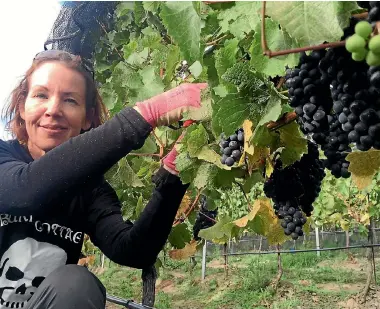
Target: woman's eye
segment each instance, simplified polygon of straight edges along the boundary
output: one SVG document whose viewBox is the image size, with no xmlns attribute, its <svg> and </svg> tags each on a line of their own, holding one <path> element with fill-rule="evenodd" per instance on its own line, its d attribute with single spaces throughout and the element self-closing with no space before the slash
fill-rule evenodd
<svg viewBox="0 0 380 309">
<path fill-rule="evenodd" d="M 77 101 L 76 100 L 71 98 L 67 98 L 66 101 L 73 104 L 77 104 Z"/>
<path fill-rule="evenodd" d="M 35 96 L 35 97 L 42 98 L 46 99 L 48 97 L 43 93 L 37 93 Z"/>
</svg>

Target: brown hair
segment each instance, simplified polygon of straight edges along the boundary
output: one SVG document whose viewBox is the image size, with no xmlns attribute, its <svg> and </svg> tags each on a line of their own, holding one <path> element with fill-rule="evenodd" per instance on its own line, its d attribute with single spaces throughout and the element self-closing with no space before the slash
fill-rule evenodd
<svg viewBox="0 0 380 309">
<path fill-rule="evenodd" d="M 44 63 L 57 61 L 65 65 L 65 66 L 78 72 L 84 77 L 86 88 L 86 109 L 87 117 L 90 117 L 90 112 L 92 108 L 93 110 L 91 129 L 99 126 L 107 120 L 108 116 L 108 112 L 100 96 L 93 78 L 89 72 L 83 67 L 80 56 L 68 57 L 64 53 L 53 57 L 45 58 L 41 57 L 33 61 L 32 65 L 27 71 L 20 82 L 11 93 L 10 99 L 8 104 L 3 111 L 3 115 L 7 122 L 6 125 L 6 129 L 11 132 L 13 136 L 17 138 L 21 143 L 26 143 L 28 139 L 28 135 L 26 130 L 25 123 L 20 114 L 20 105 L 24 104 L 29 91 L 29 81 L 31 76 L 36 69 Z"/>
</svg>

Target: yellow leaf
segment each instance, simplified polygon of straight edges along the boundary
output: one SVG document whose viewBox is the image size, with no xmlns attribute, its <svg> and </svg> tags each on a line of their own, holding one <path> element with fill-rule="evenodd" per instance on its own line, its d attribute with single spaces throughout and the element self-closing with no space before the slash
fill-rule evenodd
<svg viewBox="0 0 380 309">
<path fill-rule="evenodd" d="M 169 251 L 169 257 L 175 260 L 181 260 L 186 259 L 192 256 L 196 253 L 197 247 L 197 243 L 193 238 L 190 243 L 186 243 L 185 247 L 181 249 L 174 249 Z"/>
<path fill-rule="evenodd" d="M 363 152 L 359 151 L 350 153 L 345 160 L 350 161 L 349 170 L 352 174 L 352 178 L 357 187 L 361 190 L 368 186 L 372 183 L 372 179 L 374 175 L 380 167 L 380 151 L 371 149 L 371 150 Z"/>
<path fill-rule="evenodd" d="M 260 147 L 256 146 L 255 148 L 254 146 L 254 151 L 253 155 L 247 154 L 247 156 L 248 170 L 251 175 L 252 171 L 257 169 L 265 163 L 266 159 L 269 155 L 270 151 L 270 149 L 266 147 Z"/>
<path fill-rule="evenodd" d="M 267 177 L 270 177 L 274 170 L 273 164 L 272 164 L 271 160 L 266 160 L 265 173 Z"/>
<path fill-rule="evenodd" d="M 256 200 L 254 204 L 250 213 L 243 217 L 234 221 L 235 225 L 236 225 L 241 228 L 246 226 L 247 225 L 249 221 L 253 220 L 259 210 L 262 205 L 260 200 Z"/>
<path fill-rule="evenodd" d="M 253 134 L 252 128 L 253 124 L 251 121 L 246 119 L 243 123 L 244 137 L 244 152 L 253 155 L 254 151 L 254 146 L 249 144 L 249 140 L 250 140 Z"/>
<path fill-rule="evenodd" d="M 303 227 L 303 232 L 307 235 L 309 235 L 311 228 L 311 219 L 312 218 L 308 217 L 306 222 Z"/>
<path fill-rule="evenodd" d="M 369 225 L 370 223 L 370 218 L 369 213 L 365 213 L 360 219 L 361 220 L 359 221 L 365 225 Z"/>
<path fill-rule="evenodd" d="M 280 224 L 280 220 L 277 218 L 275 218 L 273 222 L 270 226 L 270 229 L 268 233 L 267 234 L 267 240 L 270 245 L 278 244 L 282 244 L 283 243 L 289 239 L 289 237 L 284 234 L 284 230 L 281 226 Z"/>
<path fill-rule="evenodd" d="M 186 193 L 183 198 L 180 205 L 176 215 L 176 219 L 177 219 L 186 214 L 187 211 L 190 207 L 192 203 L 192 201 L 188 193 Z"/>
<path fill-rule="evenodd" d="M 348 231 L 349 227 L 349 222 L 343 219 L 340 221 L 340 224 L 343 230 Z"/>
</svg>

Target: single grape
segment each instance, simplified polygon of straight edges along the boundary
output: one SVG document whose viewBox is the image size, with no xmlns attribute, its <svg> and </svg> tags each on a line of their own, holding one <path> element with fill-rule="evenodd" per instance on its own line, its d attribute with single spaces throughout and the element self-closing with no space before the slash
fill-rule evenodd
<svg viewBox="0 0 380 309">
<path fill-rule="evenodd" d="M 235 150 L 233 151 L 232 152 L 231 157 L 232 157 L 237 160 L 239 160 L 241 156 L 241 151 L 239 150 Z"/>
<path fill-rule="evenodd" d="M 294 232 L 290 234 L 292 235 L 291 236 L 293 240 L 297 240 L 299 236 L 299 234 Z"/>
<path fill-rule="evenodd" d="M 238 139 L 237 134 L 234 134 L 229 137 L 230 141 L 237 141 Z"/>
<path fill-rule="evenodd" d="M 359 21 L 355 26 L 355 33 L 362 37 L 363 39 L 367 39 L 371 33 L 372 31 L 372 29 L 371 24 L 366 21 Z"/>
<path fill-rule="evenodd" d="M 236 162 L 235 161 L 232 157 L 228 157 L 225 161 L 225 164 L 228 166 L 234 166 L 232 165 Z"/>
<path fill-rule="evenodd" d="M 238 137 L 238 141 L 240 142 L 244 142 L 244 133 L 243 132 L 239 132 Z"/>
<path fill-rule="evenodd" d="M 364 49 L 365 50 L 362 50 L 357 52 L 353 52 L 352 55 L 352 59 L 355 61 L 359 62 L 365 60 L 367 55 L 368 51 Z"/>
<path fill-rule="evenodd" d="M 233 151 L 234 150 L 239 148 L 238 142 L 236 141 L 231 141 L 229 144 L 229 149 L 230 147 Z"/>
<path fill-rule="evenodd" d="M 352 52 L 350 53 L 358 52 L 362 52 L 365 48 L 366 43 L 365 39 L 360 36 L 356 34 L 353 35 L 347 39 L 345 44 L 347 51 Z"/>
<path fill-rule="evenodd" d="M 230 147 L 226 147 L 225 149 L 224 147 L 223 154 L 224 154 L 228 156 L 230 156 L 232 153 L 232 149 Z"/>
<path fill-rule="evenodd" d="M 380 56 L 376 54 L 371 51 L 370 50 L 367 54 L 366 59 L 367 64 L 370 66 L 379 66 L 380 64 Z"/>
<path fill-rule="evenodd" d="M 369 41 L 368 46 L 369 50 L 375 54 L 380 54 L 380 35 L 374 35 Z"/>
</svg>

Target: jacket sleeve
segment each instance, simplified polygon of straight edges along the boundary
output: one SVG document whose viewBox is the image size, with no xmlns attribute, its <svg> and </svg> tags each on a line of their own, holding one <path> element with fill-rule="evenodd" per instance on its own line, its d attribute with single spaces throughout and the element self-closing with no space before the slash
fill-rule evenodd
<svg viewBox="0 0 380 309">
<path fill-rule="evenodd" d="M 95 178 L 99 178 L 111 167 L 131 150 L 140 148 L 153 128 L 144 120 L 141 115 L 132 108 L 126 108 L 104 124 L 83 134 L 79 135 L 56 147 L 37 160 L 27 163 L 17 158 L 10 148 L 8 143 L 0 140 L 0 213 L 7 213 L 13 215 L 28 215 L 44 211 L 47 207 L 51 207 L 53 201 L 74 192 Z"/>
<path fill-rule="evenodd" d="M 134 224 L 130 220 L 124 221 L 121 212 L 121 206 L 115 192 L 108 183 L 105 182 L 94 191 L 92 201 L 89 207 L 88 224 L 86 233 L 90 236 L 92 242 L 109 258 L 116 263 L 127 266 L 137 268 L 144 268 L 153 265 L 159 253 L 162 249 L 169 235 L 177 211 L 188 185 L 183 185 L 178 177 L 171 174 L 161 167 L 154 177 L 155 188 L 151 198 L 138 219 Z"/>
</svg>

